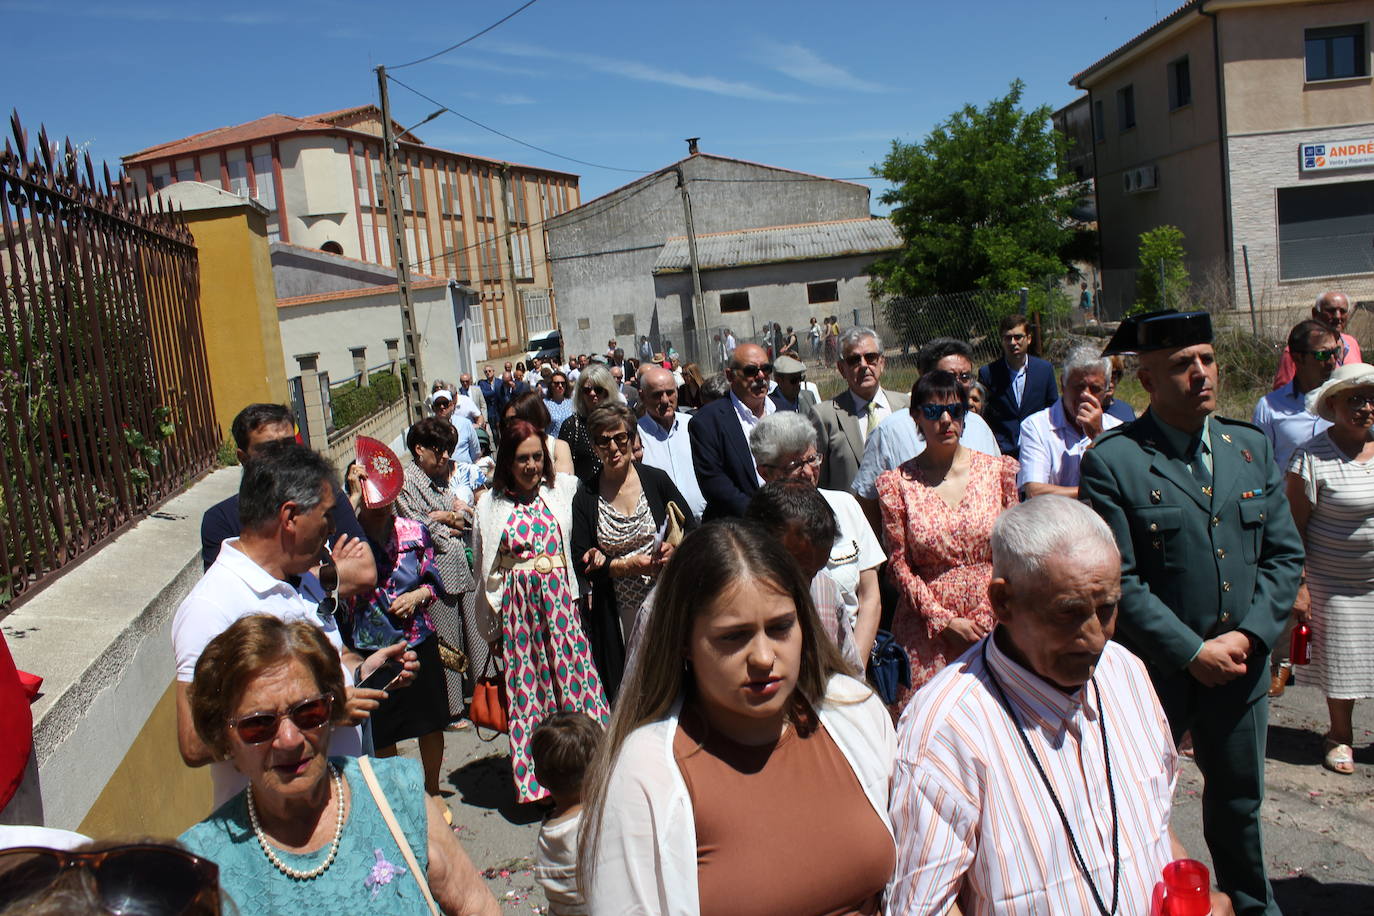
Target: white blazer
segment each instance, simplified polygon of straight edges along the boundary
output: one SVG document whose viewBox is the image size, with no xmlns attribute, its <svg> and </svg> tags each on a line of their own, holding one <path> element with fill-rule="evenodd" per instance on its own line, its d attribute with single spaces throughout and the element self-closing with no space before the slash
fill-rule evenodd
<svg viewBox="0 0 1374 916">
<path fill-rule="evenodd" d="M 598 916 L 629 914 L 633 916 L 699 916 L 696 831 L 689 792 L 672 751 L 682 704 L 680 696 L 666 718 L 641 726 L 628 737 L 615 762 L 607 791 L 595 868 L 587 898 L 589 912 Z M 829 681 L 824 701 L 817 707 L 819 718 L 855 773 L 869 801 L 891 835 L 892 829 L 888 807 L 896 750 L 895 731 L 887 709 L 867 685 L 839 673 Z"/>
<path fill-rule="evenodd" d="M 480 585 L 476 603 L 476 621 L 485 638 L 491 641 L 500 635 L 501 608 L 507 574 L 498 567 L 500 545 L 504 528 L 515 506 L 514 501 L 489 488 L 479 496 L 474 512 L 474 540 L 473 549 L 474 573 Z M 578 586 L 573 559 L 570 554 L 572 527 L 572 501 L 580 480 L 572 474 L 558 473 L 552 486 L 540 485 L 540 496 L 554 517 L 560 530 L 569 586 L 574 599 L 578 598 Z"/>
</svg>

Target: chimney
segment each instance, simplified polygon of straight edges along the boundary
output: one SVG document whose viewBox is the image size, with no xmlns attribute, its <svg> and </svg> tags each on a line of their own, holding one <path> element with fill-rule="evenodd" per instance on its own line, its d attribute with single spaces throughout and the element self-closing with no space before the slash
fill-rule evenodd
<svg viewBox="0 0 1374 916">
<path fill-rule="evenodd" d="M 689 155 L 697 155 L 699 151 L 698 147 L 699 137 L 694 137 L 692 138 L 687 138 L 686 141 L 689 151 Z"/>
</svg>

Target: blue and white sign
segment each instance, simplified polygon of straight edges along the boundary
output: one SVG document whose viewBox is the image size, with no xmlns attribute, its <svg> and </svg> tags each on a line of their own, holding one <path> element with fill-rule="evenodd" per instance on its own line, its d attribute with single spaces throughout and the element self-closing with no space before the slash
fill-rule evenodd
<svg viewBox="0 0 1374 916">
<path fill-rule="evenodd" d="M 1300 166 L 1302 172 L 1318 172 L 1359 167 L 1374 166 L 1374 137 L 1365 139 L 1337 140 L 1303 143 L 1300 147 Z"/>
</svg>

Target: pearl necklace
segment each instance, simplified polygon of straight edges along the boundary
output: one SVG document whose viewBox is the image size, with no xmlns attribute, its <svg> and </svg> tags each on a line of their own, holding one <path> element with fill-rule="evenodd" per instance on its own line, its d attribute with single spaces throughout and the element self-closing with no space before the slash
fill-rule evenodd
<svg viewBox="0 0 1374 916">
<path fill-rule="evenodd" d="M 331 764 L 329 768 L 333 779 L 336 798 L 337 813 L 335 833 L 331 842 L 328 855 L 322 863 L 313 869 L 306 871 L 293 868 L 282 861 L 270 845 L 258 819 L 252 786 L 247 788 L 247 806 L 251 824 L 260 846 L 268 859 L 280 872 L 296 880 L 311 880 L 321 875 L 330 868 L 336 856 L 341 840 L 344 821 L 344 806 L 342 777 L 340 771 Z"/>
</svg>

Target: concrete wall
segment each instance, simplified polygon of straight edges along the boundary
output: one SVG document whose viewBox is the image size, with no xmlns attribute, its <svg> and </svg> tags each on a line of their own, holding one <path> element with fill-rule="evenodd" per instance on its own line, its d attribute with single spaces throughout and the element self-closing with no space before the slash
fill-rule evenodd
<svg viewBox="0 0 1374 916">
<path fill-rule="evenodd" d="M 396 282 L 396 269 L 345 257 L 274 241 L 270 247 L 271 262 L 276 295 L 278 299 L 350 290 L 368 286 L 394 286 Z"/>
<path fill-rule="evenodd" d="M 319 352 L 319 371 L 328 372 L 333 383 L 354 375 L 351 347 L 365 346 L 368 367 L 386 362 L 385 340 L 402 338 L 400 303 L 394 287 L 375 292 L 323 294 L 305 302 L 285 300 L 279 308 L 284 366 L 289 377 L 301 374 L 295 354 Z M 455 376 L 467 366 L 460 348 L 453 293 L 446 284 L 412 286 L 417 325 L 422 337 L 421 358 L 425 375 L 430 378 Z"/>
<path fill-rule="evenodd" d="M 1176 225 L 1185 233 L 1189 267 L 1197 284 L 1206 273 L 1229 259 L 1226 238 L 1215 70 L 1210 22 L 1199 18 L 1172 39 L 1087 84 L 1093 102 L 1102 101 L 1104 138 L 1095 144 L 1097 198 L 1100 234 L 1103 301 L 1100 305 L 1108 316 L 1118 316 L 1134 302 L 1140 233 L 1164 224 Z M 1168 64 L 1187 55 L 1192 85 L 1192 104 L 1169 111 Z M 1157 168 L 1158 184 L 1155 190 L 1126 192 L 1123 173 L 1149 164 Z M 1117 91 L 1128 85 L 1134 87 L 1136 127 L 1122 131 L 1118 120 Z"/>
<path fill-rule="evenodd" d="M 43 692 L 34 704 L 34 757 L 17 795 L 0 815 L 0 823 L 37 824 L 106 836 L 140 834 L 174 836 L 209 813 L 212 798 L 208 769 L 187 770 L 177 754 L 174 707 L 168 694 L 175 675 L 169 628 L 177 606 L 201 575 L 199 527 L 203 511 L 237 490 L 240 471 L 235 467 L 211 473 L 4 617 L 3 630 L 18 667 L 44 676 Z"/>
<path fill-rule="evenodd" d="M 288 235 L 291 243 L 318 249 L 330 241 L 338 243 L 345 253 L 360 258 L 357 208 L 354 201 L 347 140 L 340 136 L 310 135 L 305 137 L 282 139 L 279 143 L 280 161 Z"/>
<path fill-rule="evenodd" d="M 703 271 L 701 277 L 708 327 L 729 326 L 741 343 L 752 335 L 756 340 L 764 322 L 778 322 L 785 329 L 790 325 L 797 334 L 801 352 L 805 357 L 810 352 L 806 334 L 812 316 L 821 319 L 831 314 L 838 316 L 843 327 L 852 324 L 855 309 L 864 325 L 874 322 L 874 305 L 868 293 L 868 269 L 877 256 L 862 256 L 771 264 Z M 661 314 L 672 314 L 691 307 L 692 281 L 690 273 L 672 273 L 654 276 L 655 298 Z M 837 280 L 839 301 L 810 305 L 807 300 L 807 283 Z M 748 290 L 751 308 L 746 312 L 720 312 L 720 294 Z"/>
<path fill-rule="evenodd" d="M 657 340 L 666 336 L 682 349 L 684 316 L 690 321 L 690 296 L 685 307 L 658 310 L 655 326 L 656 294 L 652 268 L 659 250 L 669 237 L 685 235 L 683 211 L 675 173 L 665 172 L 640 180 L 547 223 L 554 283 L 565 353 L 600 352 L 615 333 L 615 315 L 633 314 L 636 335 L 649 334 Z M 805 178 L 800 174 L 741 161 L 700 154 L 681 161 L 692 201 L 695 230 L 699 234 L 760 227 L 870 216 L 867 187 L 831 180 L 775 180 Z"/>
<path fill-rule="evenodd" d="M 265 218 L 260 207 L 246 203 L 229 208 L 183 212 L 197 247 L 200 270 L 200 300 L 207 357 L 217 423 L 226 436 L 232 419 L 244 405 L 256 402 L 284 402 L 287 396 L 286 377 L 282 362 L 282 342 L 278 324 Z"/>
</svg>

